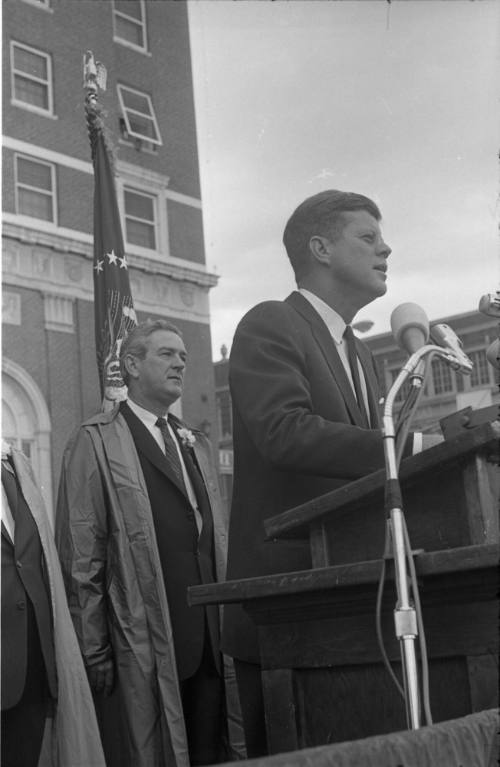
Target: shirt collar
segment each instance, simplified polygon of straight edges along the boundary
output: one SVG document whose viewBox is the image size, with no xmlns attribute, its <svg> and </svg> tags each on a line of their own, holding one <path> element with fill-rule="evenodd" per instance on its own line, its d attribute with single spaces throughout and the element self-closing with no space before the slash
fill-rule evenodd
<svg viewBox="0 0 500 767">
<path fill-rule="evenodd" d="M 300 287 L 298 291 L 313 307 L 320 316 L 326 325 L 335 342 L 340 346 L 346 326 L 346 324 L 342 317 L 333 309 L 321 299 L 313 293 L 308 290 Z"/>
<path fill-rule="evenodd" d="M 155 426 L 158 416 L 150 411 L 145 409 L 132 400 L 133 399 L 128 398 L 127 403 L 130 408 L 139 419 L 148 427 Z M 166 419 L 168 412 L 164 416 Z"/>
</svg>

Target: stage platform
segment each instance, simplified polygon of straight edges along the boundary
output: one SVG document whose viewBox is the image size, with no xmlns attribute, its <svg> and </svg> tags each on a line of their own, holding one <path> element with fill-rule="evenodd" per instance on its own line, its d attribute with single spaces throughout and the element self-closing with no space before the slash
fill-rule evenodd
<svg viewBox="0 0 500 767">
<path fill-rule="evenodd" d="M 397 732 L 354 741 L 306 749 L 250 760 L 226 763 L 224 767 L 237 767 L 243 764 L 247 767 L 497 767 L 499 755 L 499 717 L 497 709 L 493 709 L 412 731 Z"/>
</svg>

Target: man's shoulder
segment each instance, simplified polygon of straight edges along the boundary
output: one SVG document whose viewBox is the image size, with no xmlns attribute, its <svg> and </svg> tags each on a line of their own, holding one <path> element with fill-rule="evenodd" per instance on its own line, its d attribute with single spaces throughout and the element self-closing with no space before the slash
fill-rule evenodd
<svg viewBox="0 0 500 767">
<path fill-rule="evenodd" d="M 70 438 L 69 443 L 76 441 L 81 435 L 90 435 L 99 431 L 118 428 L 126 427 L 126 423 L 121 412 L 122 411 L 118 403 L 111 411 L 100 411 L 85 419 L 79 426 L 75 428 Z"/>
<path fill-rule="evenodd" d="M 99 412 L 86 419 L 77 427 L 72 432 L 65 446 L 65 455 L 70 457 L 79 454 L 84 454 L 90 449 L 99 453 L 109 445 L 120 445 L 123 450 L 125 445 L 133 444 L 132 434 L 126 420 L 121 412 L 121 408 L 118 404 L 111 411 Z"/>
<path fill-rule="evenodd" d="M 100 411 L 88 417 L 81 423 L 80 428 L 84 428 L 101 425 L 111 424 L 117 421 L 120 416 L 120 407 L 117 403 L 112 410 L 106 411 Z"/>
<path fill-rule="evenodd" d="M 291 298 L 296 294 L 292 293 L 286 300 L 269 300 L 261 302 L 253 307 L 243 316 L 238 325 L 237 332 L 239 328 L 245 328 L 254 324 L 258 325 L 272 321 L 278 321 L 296 313 Z"/>
</svg>

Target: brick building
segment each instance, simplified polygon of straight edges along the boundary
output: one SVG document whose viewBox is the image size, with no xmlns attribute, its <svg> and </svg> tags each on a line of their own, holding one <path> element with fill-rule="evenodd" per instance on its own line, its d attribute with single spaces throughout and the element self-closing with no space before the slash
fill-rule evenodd
<svg viewBox="0 0 500 767">
<path fill-rule="evenodd" d="M 440 419 L 467 406 L 477 409 L 500 403 L 499 375 L 487 361 L 486 350 L 491 343 L 499 337 L 499 322 L 476 311 L 433 320 L 431 324 L 445 323 L 451 327 L 463 343 L 464 350 L 475 365 L 470 376 L 456 372 L 443 360 L 437 359 L 432 361 L 424 392 L 412 423 L 414 428 L 429 433 L 440 433 L 439 423 Z M 407 354 L 396 346 L 391 332 L 366 338 L 366 342 L 375 358 L 380 378 L 387 392 L 407 358 Z M 396 412 L 402 404 L 406 391 L 404 386 L 396 400 Z"/>
<path fill-rule="evenodd" d="M 465 407 L 476 409 L 498 404 L 500 413 L 500 373 L 489 364 L 486 357 L 486 349 L 499 336 L 500 326 L 498 321 L 475 311 L 435 320 L 430 324 L 445 323 L 452 327 L 463 343 L 465 351 L 475 364 L 471 376 L 465 376 L 452 370 L 447 364 L 438 359 L 432 362 L 424 392 L 412 423 L 412 428 L 429 433 L 440 432 L 439 420 Z M 219 462 L 223 491 L 229 504 L 232 488 L 232 469 L 233 463 L 231 402 L 228 379 L 229 363 L 226 346 L 221 348 L 221 360 L 214 363 L 217 412 L 219 431 Z M 387 393 L 408 356 L 398 348 L 391 333 L 369 336 L 364 339 L 374 355 L 380 377 Z M 404 387 L 395 403 L 395 413 L 399 410 L 404 400 L 405 392 Z"/>
<path fill-rule="evenodd" d="M 17 443 L 31 459 L 50 507 L 55 498 L 62 452 L 67 439 L 76 425 L 101 407 L 94 344 L 92 253 L 93 249 L 93 173 L 84 113 L 83 54 L 89 49 L 108 69 L 107 89 L 99 98 L 107 113 L 106 124 L 115 142 L 117 191 L 133 297 L 139 320 L 159 317 L 174 321 L 183 333 L 189 356 L 182 414 L 191 425 L 215 432 L 215 405 L 208 302 L 208 290 L 216 284 L 216 277 L 206 271 L 187 11 L 186 2 L 155 2 L 147 0 L 4 0 L 3 7 L 3 225 L 2 380 L 3 436 Z"/>
</svg>

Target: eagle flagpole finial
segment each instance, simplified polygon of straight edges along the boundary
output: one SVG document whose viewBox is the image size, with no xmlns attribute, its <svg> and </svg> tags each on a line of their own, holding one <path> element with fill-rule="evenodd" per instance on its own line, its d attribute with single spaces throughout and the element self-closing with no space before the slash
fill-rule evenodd
<svg viewBox="0 0 500 767">
<path fill-rule="evenodd" d="M 83 75 L 84 81 L 83 86 L 87 91 L 87 99 L 97 99 L 98 89 L 106 90 L 107 71 L 104 65 L 100 62 L 96 62 L 92 51 L 87 51 L 83 57 Z"/>
<path fill-rule="evenodd" d="M 106 90 L 107 72 L 106 67 L 100 62 L 96 61 L 92 51 L 88 50 L 83 56 L 83 86 L 86 92 L 85 101 L 85 109 L 90 142 L 91 146 L 92 156 L 94 158 L 96 138 L 98 133 L 102 133 L 104 137 L 106 147 L 110 152 L 110 160 L 113 165 L 112 145 L 110 140 L 105 133 L 104 119 L 105 113 L 98 101 L 98 94 L 99 90 Z"/>
</svg>

